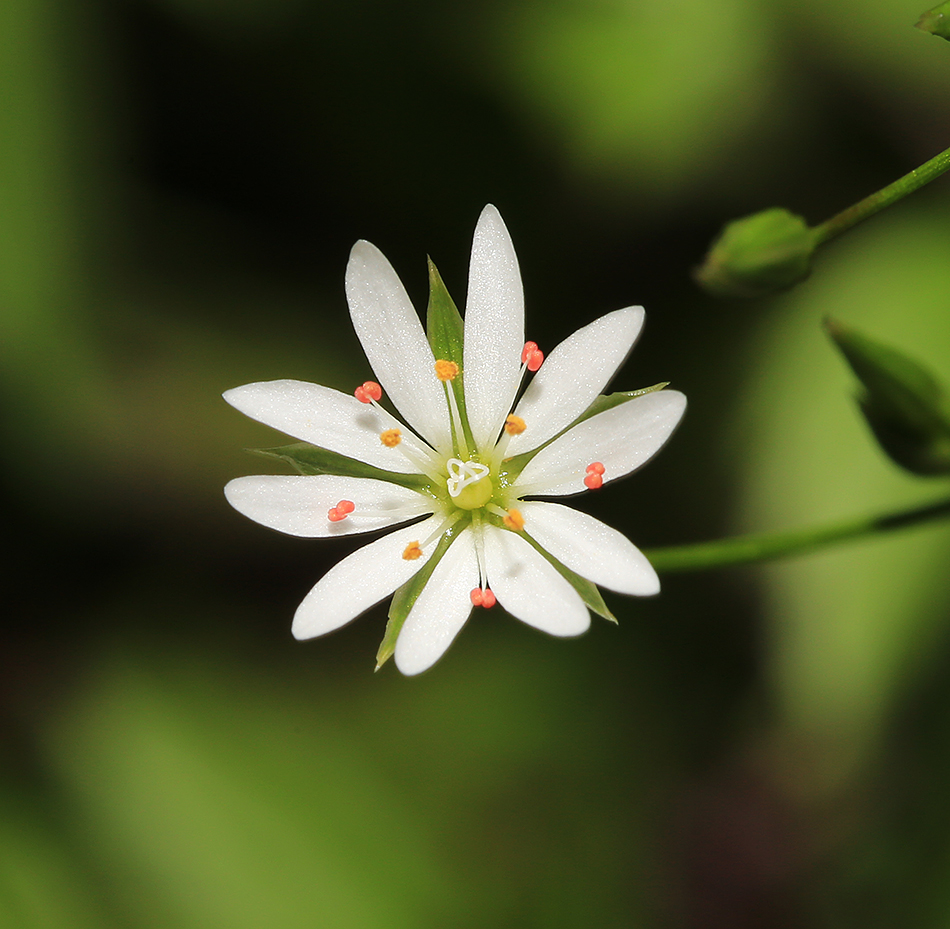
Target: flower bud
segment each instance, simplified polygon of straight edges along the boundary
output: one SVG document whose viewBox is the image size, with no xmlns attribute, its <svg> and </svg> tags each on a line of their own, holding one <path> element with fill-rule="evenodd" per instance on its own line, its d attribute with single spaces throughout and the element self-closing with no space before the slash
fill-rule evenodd
<svg viewBox="0 0 950 929">
<path fill-rule="evenodd" d="M 917 28 L 948 40 L 950 40 L 950 0 L 922 14 L 916 25 Z"/>
<path fill-rule="evenodd" d="M 889 346 L 879 343 L 829 320 L 825 322 L 827 330 L 865 389 L 858 398 L 860 407 L 878 443 L 894 462 L 915 474 L 928 476 L 950 474 L 950 412 L 942 386 L 932 373 L 914 360 Z"/>
<path fill-rule="evenodd" d="M 711 293 L 724 297 L 760 297 L 791 287 L 809 275 L 811 258 L 815 245 L 814 235 L 802 218 L 782 208 L 773 208 L 735 220 L 726 225 L 713 244 L 702 265 L 695 273 L 696 280 Z"/>
</svg>

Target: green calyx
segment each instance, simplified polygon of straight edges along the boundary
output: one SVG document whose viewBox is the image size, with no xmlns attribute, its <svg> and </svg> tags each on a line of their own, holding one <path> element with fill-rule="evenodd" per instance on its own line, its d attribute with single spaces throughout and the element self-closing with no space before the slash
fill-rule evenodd
<svg viewBox="0 0 950 929">
<path fill-rule="evenodd" d="M 862 384 L 863 390 L 858 399 L 861 410 L 879 445 L 894 462 L 915 474 L 929 476 L 950 474 L 950 405 L 942 385 L 932 373 L 915 360 L 893 348 L 830 320 L 825 322 L 827 331 Z"/>
<path fill-rule="evenodd" d="M 748 298 L 765 296 L 791 287 L 809 275 L 812 255 L 817 244 L 815 235 L 802 218 L 782 208 L 772 208 L 728 223 L 713 244 L 703 263 L 693 274 L 699 284 L 716 296 Z"/>
</svg>

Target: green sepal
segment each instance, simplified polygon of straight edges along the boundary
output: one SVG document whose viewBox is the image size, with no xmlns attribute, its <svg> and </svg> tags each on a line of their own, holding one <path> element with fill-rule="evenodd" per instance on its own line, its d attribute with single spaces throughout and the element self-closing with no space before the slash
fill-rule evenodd
<svg viewBox="0 0 950 929">
<path fill-rule="evenodd" d="M 511 486 L 533 457 L 553 442 L 582 422 L 609 409 L 645 395 L 665 388 L 670 382 L 661 382 L 649 387 L 631 391 L 616 392 L 608 395 L 599 395 L 584 412 L 570 424 L 546 442 L 532 450 L 504 460 L 501 466 L 498 477 L 501 487 Z"/>
<path fill-rule="evenodd" d="M 808 227 L 803 218 L 777 206 L 728 223 L 713 243 L 703 263 L 694 273 L 696 281 L 708 291 L 718 296 L 748 298 L 765 296 L 789 288 L 808 276 L 813 252 L 817 244 L 815 233 Z"/>
<path fill-rule="evenodd" d="M 383 639 L 377 652 L 375 669 L 377 672 L 394 653 L 397 639 L 403 625 L 411 610 L 434 570 L 452 542 L 463 528 L 469 524 L 470 520 L 463 520 L 461 528 L 457 522 L 444 533 L 435 549 L 423 567 L 408 581 L 396 590 L 389 607 L 387 624 Z"/>
<path fill-rule="evenodd" d="M 574 572 L 547 551 L 526 532 L 522 530 L 518 533 L 540 554 L 569 582 L 579 595 L 587 607 L 598 615 L 616 624 L 618 621 L 606 605 L 598 587 L 592 582 Z"/>
<path fill-rule="evenodd" d="M 921 14 L 919 21 L 915 24 L 917 28 L 950 41 L 950 0 L 947 1 Z"/>
<path fill-rule="evenodd" d="M 862 412 L 880 446 L 894 462 L 915 474 L 927 476 L 950 474 L 950 409 L 943 386 L 931 372 L 915 360 L 895 349 L 828 320 L 825 327 L 865 389 L 857 399 Z"/>
<path fill-rule="evenodd" d="M 458 407 L 466 443 L 471 450 L 474 446 L 465 404 L 463 359 L 464 355 L 464 322 L 433 261 L 429 257 L 428 262 L 430 291 L 427 312 L 427 336 L 435 358 L 451 361 L 458 365 L 460 373 L 454 380 L 445 384 L 445 389 L 452 390 Z M 456 440 L 456 449 L 460 446 Z M 453 435 L 455 430 L 453 422 Z"/>
<path fill-rule="evenodd" d="M 307 443 L 299 443 L 286 446 L 262 449 L 247 449 L 253 454 L 285 461 L 289 463 L 302 475 L 318 475 L 325 474 L 377 479 L 400 485 L 412 489 L 432 493 L 430 480 L 425 475 L 388 471 L 335 452 Z"/>
</svg>

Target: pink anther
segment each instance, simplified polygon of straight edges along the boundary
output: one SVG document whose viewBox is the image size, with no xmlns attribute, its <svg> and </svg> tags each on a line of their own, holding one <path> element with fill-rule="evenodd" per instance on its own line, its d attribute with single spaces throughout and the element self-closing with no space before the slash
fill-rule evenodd
<svg viewBox="0 0 950 929">
<path fill-rule="evenodd" d="M 355 389 L 354 395 L 361 403 L 369 403 L 372 401 L 380 401 L 382 394 L 382 389 L 378 383 L 371 381 L 367 381 Z"/>
<path fill-rule="evenodd" d="M 544 354 L 539 349 L 536 342 L 529 341 L 525 343 L 522 353 L 522 363 L 532 372 L 536 372 L 540 367 L 544 359 Z"/>
<path fill-rule="evenodd" d="M 476 587 L 471 592 L 470 597 L 474 606 L 479 607 L 490 608 L 494 606 L 496 602 L 496 598 L 493 592 L 488 588 L 483 589 Z"/>
<path fill-rule="evenodd" d="M 337 522 L 344 519 L 355 510 L 355 506 L 353 502 L 346 500 L 341 500 L 336 506 L 328 509 L 328 519 L 332 522 Z"/>
</svg>

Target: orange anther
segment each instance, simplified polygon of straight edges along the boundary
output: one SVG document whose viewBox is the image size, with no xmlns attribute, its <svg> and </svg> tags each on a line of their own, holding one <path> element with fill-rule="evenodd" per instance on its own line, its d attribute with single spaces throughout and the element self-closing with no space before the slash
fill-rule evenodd
<svg viewBox="0 0 950 929">
<path fill-rule="evenodd" d="M 590 471 L 584 479 L 584 484 L 591 490 L 596 490 L 601 488 L 603 484 L 603 479 L 601 475 Z"/>
<path fill-rule="evenodd" d="M 372 401 L 380 401 L 382 394 L 382 389 L 378 383 L 371 381 L 366 381 L 354 391 L 354 395 L 361 403 L 369 403 Z"/>
<path fill-rule="evenodd" d="M 523 364 L 527 364 L 528 360 L 532 353 L 538 351 L 538 344 L 532 341 L 529 341 L 525 343 L 522 353 L 521 360 Z"/>
<path fill-rule="evenodd" d="M 390 448 L 396 447 L 401 441 L 401 433 L 399 429 L 394 428 L 385 430 L 380 434 L 380 439 L 383 445 Z"/>
<path fill-rule="evenodd" d="M 458 375 L 460 370 L 458 364 L 452 361 L 443 359 L 440 359 L 435 362 L 434 368 L 436 375 L 439 380 L 444 382 L 454 380 Z"/>
<path fill-rule="evenodd" d="M 586 471 L 589 474 L 593 473 L 599 475 L 603 475 L 605 472 L 605 466 L 601 462 L 595 461 L 587 466 Z"/>
<path fill-rule="evenodd" d="M 518 435 L 524 432 L 526 428 L 525 421 L 520 417 L 512 414 L 507 417 L 504 428 L 506 433 L 510 435 Z"/>
<path fill-rule="evenodd" d="M 422 556 L 423 554 L 418 541 L 413 541 L 408 544 L 403 553 L 402 558 L 405 560 L 416 560 Z"/>
<path fill-rule="evenodd" d="M 355 508 L 354 502 L 347 500 L 340 500 L 336 507 L 336 510 L 345 516 L 353 512 Z"/>
<path fill-rule="evenodd" d="M 332 522 L 337 522 L 346 518 L 347 514 L 340 512 L 338 507 L 333 507 L 328 510 L 328 520 Z"/>
<path fill-rule="evenodd" d="M 524 528 L 525 522 L 524 518 L 520 512 L 513 508 L 507 511 L 507 515 L 503 519 L 503 524 L 511 530 L 520 531 Z"/>
</svg>

